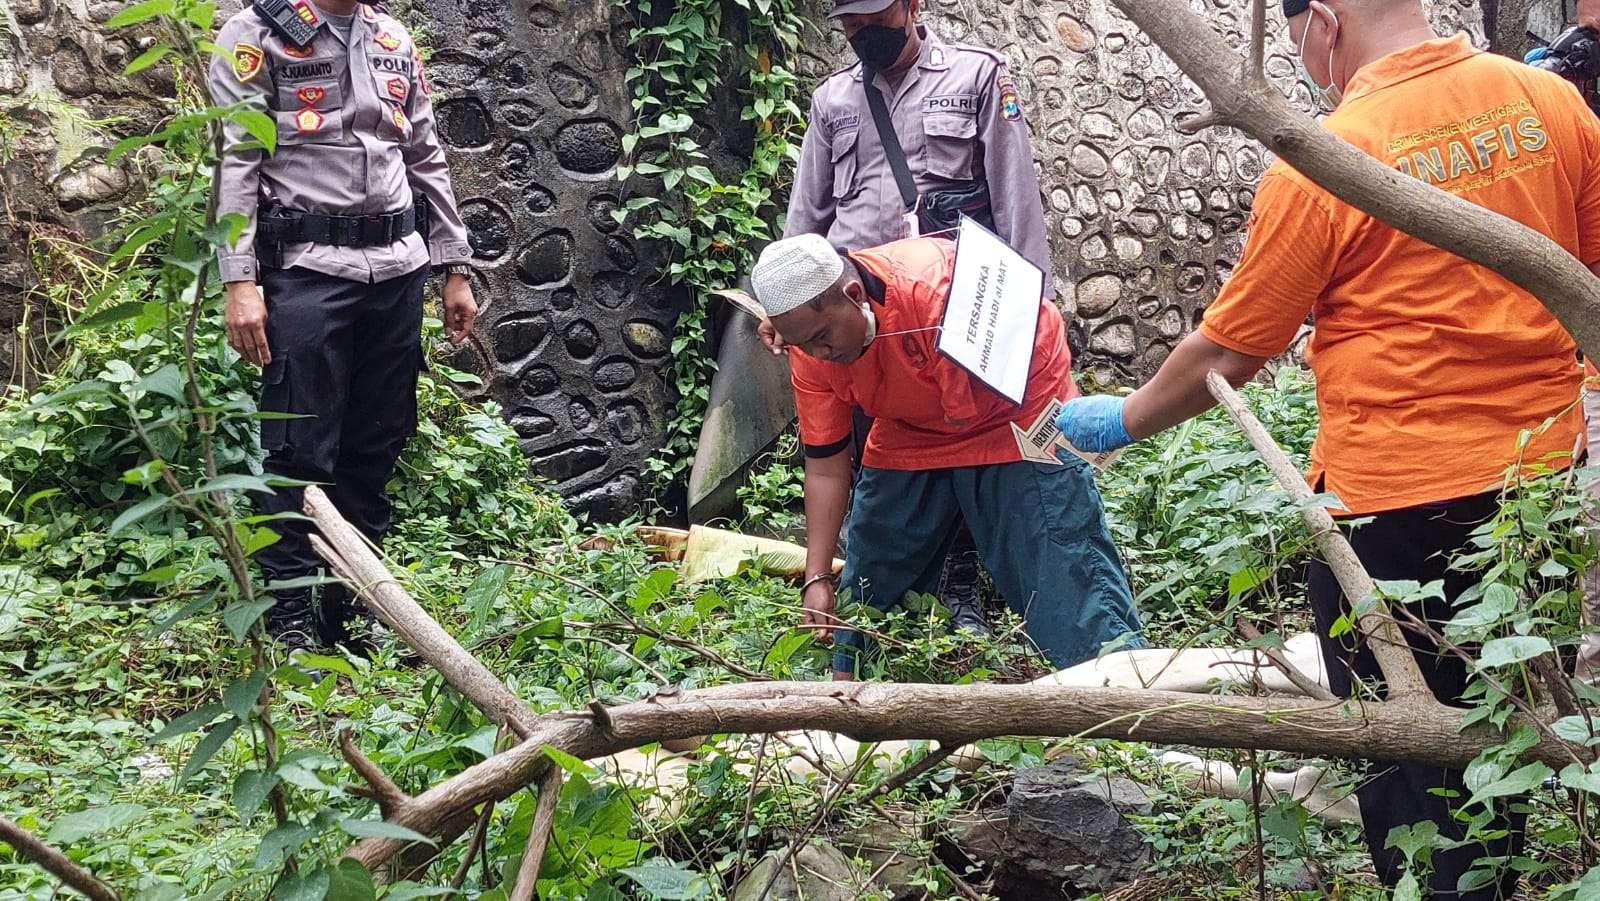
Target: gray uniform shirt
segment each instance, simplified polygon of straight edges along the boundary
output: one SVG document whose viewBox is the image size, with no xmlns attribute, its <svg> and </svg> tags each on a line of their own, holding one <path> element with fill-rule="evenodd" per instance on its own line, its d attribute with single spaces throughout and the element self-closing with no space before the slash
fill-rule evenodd
<svg viewBox="0 0 1600 901">
<path fill-rule="evenodd" d="M 432 223 L 427 237 L 415 233 L 388 246 L 360 248 L 297 243 L 284 246 L 284 267 L 298 266 L 345 279 L 373 282 L 400 276 L 430 262 L 436 265 L 468 262 L 471 253 L 438 137 L 423 63 L 407 31 L 396 19 L 363 3 L 348 31 L 333 26 L 308 0 L 298 0 L 296 10 L 319 30 L 305 49 L 288 45 L 248 7 L 224 24 L 216 43 L 237 58 L 232 64 L 222 55 L 214 56 L 209 79 L 214 102 L 224 106 L 248 99 L 263 101 L 277 125 L 276 153 L 238 148 L 252 138 L 238 125 L 228 123 L 217 191 L 219 214 L 240 213 L 248 222 L 236 245 L 218 252 L 223 281 L 258 281 L 260 271 L 254 248 L 258 206 L 270 202 L 305 212 L 357 216 L 404 210 L 413 204 L 413 186 L 430 200 Z"/>
<path fill-rule="evenodd" d="M 1001 56 L 984 48 L 946 44 L 919 25 L 923 39 L 919 59 L 894 89 L 880 74 L 876 77 L 917 187 L 923 193 L 947 189 L 979 177 L 987 179 L 996 233 L 1046 273 L 1046 291 L 1051 291 L 1051 267 L 1042 203 L 1032 155 L 1028 127 L 1022 116 L 1015 85 Z M 905 207 L 867 101 L 860 64 L 831 75 L 816 89 L 789 205 L 785 236 L 809 232 L 823 235 L 835 246 L 856 250 L 906 238 Z"/>
</svg>

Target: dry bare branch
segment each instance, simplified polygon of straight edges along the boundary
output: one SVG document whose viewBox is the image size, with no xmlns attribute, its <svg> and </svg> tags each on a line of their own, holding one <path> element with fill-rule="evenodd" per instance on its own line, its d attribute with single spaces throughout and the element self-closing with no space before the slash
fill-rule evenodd
<svg viewBox="0 0 1600 901">
<path fill-rule="evenodd" d="M 1326 701 L 1336 700 L 1336 696 L 1324 686 L 1304 673 L 1284 656 L 1279 648 L 1262 645 L 1254 648 L 1263 655 L 1277 668 L 1301 691 L 1311 698 Z M 1236 628 L 1247 641 L 1258 641 L 1264 636 L 1247 621 L 1241 619 L 1236 622 Z"/>
<path fill-rule="evenodd" d="M 1332 571 L 1349 602 L 1354 605 L 1375 593 L 1374 583 L 1348 541 L 1338 529 L 1326 508 L 1311 502 L 1314 496 L 1302 475 L 1233 388 L 1220 374 L 1213 370 L 1207 374 L 1207 384 L 1211 393 L 1240 427 L 1285 492 L 1295 500 L 1324 560 Z M 1388 608 L 1380 599 L 1372 609 L 1359 617 L 1359 627 L 1384 676 L 1390 699 L 1433 698 L 1412 652 Z"/>
<path fill-rule="evenodd" d="M 88 870 L 73 861 L 62 852 L 46 843 L 10 819 L 0 816 L 0 841 L 10 845 L 22 856 L 34 862 L 59 879 L 66 886 L 94 901 L 119 901 L 119 895 L 103 883 Z"/>
<path fill-rule="evenodd" d="M 536 895 L 537 880 L 554 822 L 555 812 L 563 781 L 563 772 L 559 767 L 551 766 L 540 781 L 537 802 L 527 845 L 520 863 L 516 883 L 510 896 L 510 901 L 533 901 Z"/>
</svg>

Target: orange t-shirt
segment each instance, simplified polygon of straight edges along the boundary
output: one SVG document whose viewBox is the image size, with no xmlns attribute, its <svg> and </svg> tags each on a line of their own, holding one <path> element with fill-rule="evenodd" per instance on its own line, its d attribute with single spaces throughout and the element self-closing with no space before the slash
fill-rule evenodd
<svg viewBox="0 0 1600 901">
<path fill-rule="evenodd" d="M 1517 456 L 1518 433 L 1557 421 L 1532 438 L 1521 460 L 1565 466 L 1584 423 L 1577 403 L 1582 375 L 1569 334 L 1540 303 L 1493 272 L 1406 235 L 1349 206 L 1279 161 L 1264 176 L 1256 194 L 1246 247 L 1230 280 L 1205 314 L 1201 332 L 1214 342 L 1243 354 L 1270 358 L 1286 348 L 1310 312 L 1315 322 L 1307 357 L 1316 377 L 1321 422 L 1308 479 L 1336 494 L 1351 514 L 1371 513 L 1477 494 L 1499 484 Z M 1383 57 L 1358 71 L 1325 127 L 1357 148 L 1409 174 L 1519 221 L 1548 236 L 1588 265 L 1600 259 L 1600 125 L 1572 86 L 1557 76 L 1473 48 L 1460 34 Z"/>
<path fill-rule="evenodd" d="M 1061 316 L 1054 304 L 1041 301 L 1031 365 L 1021 408 L 991 389 L 937 350 L 938 330 L 950 286 L 956 248 L 954 242 L 936 238 L 908 239 L 850 254 L 851 260 L 868 274 L 869 295 L 881 282 L 882 297 L 872 297 L 879 335 L 856 361 L 847 365 L 824 362 L 793 349 L 789 356 L 803 443 L 812 448 L 837 445 L 850 435 L 852 405 L 876 418 L 863 454 L 863 465 L 880 469 L 921 470 L 1013 462 L 1023 459 L 1011 423 L 1026 429 L 1055 401 L 1077 397 Z"/>
</svg>

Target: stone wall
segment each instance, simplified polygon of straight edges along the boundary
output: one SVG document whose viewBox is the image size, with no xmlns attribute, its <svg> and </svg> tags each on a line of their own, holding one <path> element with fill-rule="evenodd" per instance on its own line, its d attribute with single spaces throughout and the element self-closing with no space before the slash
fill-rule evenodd
<svg viewBox="0 0 1600 901">
<path fill-rule="evenodd" d="M 472 238 L 482 313 L 476 349 L 461 356 L 460 365 L 487 374 L 486 394 L 502 404 L 536 470 L 552 480 L 578 511 L 608 520 L 635 508 L 646 490 L 645 462 L 660 445 L 669 404 L 665 374 L 678 299 L 658 278 L 659 261 L 611 217 L 621 195 L 614 174 L 630 109 L 624 78 L 627 62 L 608 0 L 521 0 L 492 4 L 455 0 L 412 0 L 434 50 L 428 73 L 441 97 L 437 108 L 442 138 L 451 156 L 453 180 Z"/>
<path fill-rule="evenodd" d="M 947 41 L 979 44 L 1003 52 L 1016 79 L 1033 140 L 1044 195 L 1058 291 L 1068 313 L 1077 365 L 1105 382 L 1129 383 L 1147 378 L 1197 320 L 1238 258 L 1256 182 L 1271 159 L 1256 143 L 1232 131 L 1214 129 L 1193 137 L 1180 136 L 1172 126 L 1202 109 L 1200 92 L 1106 0 L 924 0 L 923 19 Z M 1268 73 L 1276 85 L 1305 110 L 1311 109 L 1277 3 L 1269 3 Z M 1218 23 L 1233 46 L 1243 54 L 1246 4 L 1232 0 L 1189 0 L 1188 7 Z M 1480 16 L 1475 0 L 1427 0 L 1435 26 L 1442 33 L 1468 29 L 1481 44 Z M 837 29 L 830 29 L 807 48 L 811 70 L 827 72 L 852 55 Z M 829 0 L 819 0 L 813 9 L 820 22 Z"/>
<path fill-rule="evenodd" d="M 53 278 L 73 276 L 66 259 L 52 252 L 60 247 L 87 244 L 103 232 L 122 201 L 141 186 L 140 158 L 129 159 L 114 169 L 101 163 L 105 150 L 120 137 L 150 130 L 162 115 L 162 100 L 175 90 L 169 70 L 159 66 L 130 79 L 120 73 L 151 39 L 127 34 L 108 35 L 98 26 L 122 8 L 122 3 L 105 0 L 0 0 L 0 383 L 31 380 L 39 375 L 49 331 L 48 307 L 37 293 Z"/>
</svg>

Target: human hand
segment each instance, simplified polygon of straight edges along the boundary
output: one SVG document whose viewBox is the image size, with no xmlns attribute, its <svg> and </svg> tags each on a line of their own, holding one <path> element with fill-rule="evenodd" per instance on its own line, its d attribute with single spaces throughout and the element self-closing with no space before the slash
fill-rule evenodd
<svg viewBox="0 0 1600 901">
<path fill-rule="evenodd" d="M 261 367 L 271 363 L 271 353 L 266 332 L 268 314 L 264 300 L 256 283 L 252 281 L 227 282 L 226 289 L 225 324 L 229 344 L 247 361 Z"/>
<path fill-rule="evenodd" d="M 776 355 L 782 355 L 786 353 L 787 345 L 777 331 L 769 318 L 763 318 L 757 328 L 757 333 L 764 345 Z"/>
<path fill-rule="evenodd" d="M 833 628 L 839 623 L 834 615 L 836 603 L 836 591 L 831 579 L 818 579 L 807 586 L 803 592 L 803 616 L 801 626 L 813 632 L 819 642 L 831 643 Z"/>
<path fill-rule="evenodd" d="M 454 274 L 447 275 L 443 290 L 444 323 L 450 342 L 455 345 L 461 344 L 471 333 L 478 311 L 469 277 L 463 274 Z"/>
<path fill-rule="evenodd" d="M 1103 453 L 1119 449 L 1133 443 L 1134 439 L 1127 433 L 1123 420 L 1125 398 L 1106 395 L 1095 395 L 1072 399 L 1064 405 L 1055 422 L 1065 439 L 1079 450 L 1091 453 Z"/>
</svg>

